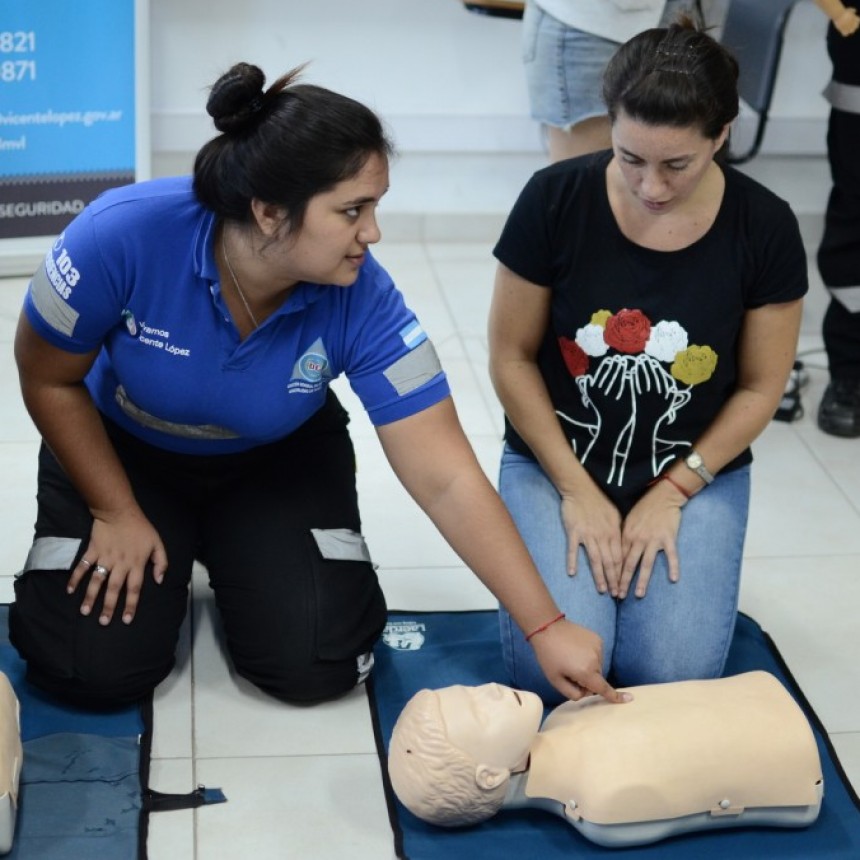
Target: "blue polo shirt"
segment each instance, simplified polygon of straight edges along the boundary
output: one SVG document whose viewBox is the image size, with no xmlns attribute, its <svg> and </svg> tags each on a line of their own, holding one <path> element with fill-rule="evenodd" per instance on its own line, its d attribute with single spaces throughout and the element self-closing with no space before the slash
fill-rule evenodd
<svg viewBox="0 0 860 860">
<path fill-rule="evenodd" d="M 150 181 L 108 191 L 81 213 L 55 242 L 31 282 L 25 301 L 26 318 L 47 342 L 73 353 L 101 350 L 85 382 L 98 409 L 134 435 L 158 447 L 184 453 L 211 454 L 235 452 L 282 438 L 296 429 L 322 406 L 330 381 L 344 372 L 376 426 L 418 413 L 451 393 L 433 347 L 384 268 L 368 253 L 355 283 L 348 287 L 299 283 L 279 310 L 242 342 L 223 299 L 213 249 L 216 216 L 198 203 L 188 176 Z"/>
</svg>

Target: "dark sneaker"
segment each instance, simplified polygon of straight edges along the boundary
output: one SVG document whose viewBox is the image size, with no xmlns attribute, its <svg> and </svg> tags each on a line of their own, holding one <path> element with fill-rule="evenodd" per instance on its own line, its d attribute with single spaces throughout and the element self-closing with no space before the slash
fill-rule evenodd
<svg viewBox="0 0 860 860">
<path fill-rule="evenodd" d="M 832 435 L 851 438 L 860 437 L 860 380 L 833 380 L 828 385 L 823 396 L 818 413 L 818 426 L 824 432 Z"/>
<path fill-rule="evenodd" d="M 783 397 L 774 416 L 774 420 L 790 422 L 800 419 L 803 415 L 803 408 L 801 402 L 801 390 L 809 383 L 809 375 L 802 361 L 796 359 L 786 384 Z"/>
</svg>

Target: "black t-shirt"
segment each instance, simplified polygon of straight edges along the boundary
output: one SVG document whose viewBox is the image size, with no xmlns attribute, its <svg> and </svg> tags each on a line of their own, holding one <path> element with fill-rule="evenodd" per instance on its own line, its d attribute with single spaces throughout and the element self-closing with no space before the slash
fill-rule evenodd
<svg viewBox="0 0 860 860">
<path fill-rule="evenodd" d="M 582 465 L 625 513 L 671 460 L 686 453 L 734 391 L 737 373 L 737 345 L 745 311 L 767 304 L 790 301 L 803 296 L 808 289 L 806 259 L 796 218 L 786 202 L 735 169 L 724 168 L 726 183 L 723 201 L 712 228 L 694 244 L 677 251 L 655 251 L 635 244 L 622 235 L 609 205 L 605 173 L 612 153 L 608 151 L 555 164 L 536 173 L 524 188 L 509 217 L 494 251 L 498 260 L 522 278 L 552 290 L 550 324 L 538 353 L 538 363 L 562 427 Z M 506 419 L 506 440 L 516 451 L 532 454 Z M 724 468 L 733 469 L 752 460 L 748 449 Z"/>
</svg>

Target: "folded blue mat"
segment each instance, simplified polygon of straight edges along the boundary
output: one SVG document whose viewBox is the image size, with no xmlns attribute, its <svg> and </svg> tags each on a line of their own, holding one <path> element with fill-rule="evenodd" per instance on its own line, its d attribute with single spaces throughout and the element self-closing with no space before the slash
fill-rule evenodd
<svg viewBox="0 0 860 860">
<path fill-rule="evenodd" d="M 825 795 L 818 821 L 806 829 L 748 828 L 687 834 L 646 846 L 618 849 L 601 847 L 585 839 L 560 817 L 536 810 L 506 810 L 480 825 L 452 830 L 429 825 L 416 818 L 398 802 L 390 786 L 385 765 L 389 738 L 394 724 L 405 703 L 417 690 L 459 684 L 509 683 L 502 662 L 496 611 L 429 613 L 392 612 L 382 640 L 375 648 L 375 667 L 367 686 L 397 856 L 406 860 L 498 860 L 502 858 L 604 858 L 613 854 L 628 860 L 692 860 L 761 860 L 770 856 L 784 860 L 858 860 L 860 856 L 860 801 L 847 779 L 823 727 L 797 685 L 768 635 L 750 618 L 740 613 L 725 673 L 731 675 L 762 669 L 778 677 L 799 703 L 813 727 L 822 762 Z"/>
<path fill-rule="evenodd" d="M 5 856 L 13 860 L 124 860 L 146 857 L 146 816 L 142 809 L 149 762 L 149 737 L 146 717 L 150 702 L 95 714 L 61 704 L 30 686 L 24 679 L 25 666 L 8 640 L 8 607 L 0 604 L 0 670 L 7 675 L 20 701 L 24 759 L 19 790 L 19 806 L 12 851 Z"/>
</svg>

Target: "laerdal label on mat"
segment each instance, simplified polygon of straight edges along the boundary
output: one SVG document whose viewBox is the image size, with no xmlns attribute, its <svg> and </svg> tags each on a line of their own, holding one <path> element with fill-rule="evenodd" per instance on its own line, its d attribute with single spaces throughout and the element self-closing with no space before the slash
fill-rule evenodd
<svg viewBox="0 0 860 860">
<path fill-rule="evenodd" d="M 404 620 L 400 621 L 390 621 L 386 624 L 382 636 L 382 641 L 392 649 L 409 651 L 418 650 L 424 645 L 426 626 L 423 622 Z"/>
</svg>

